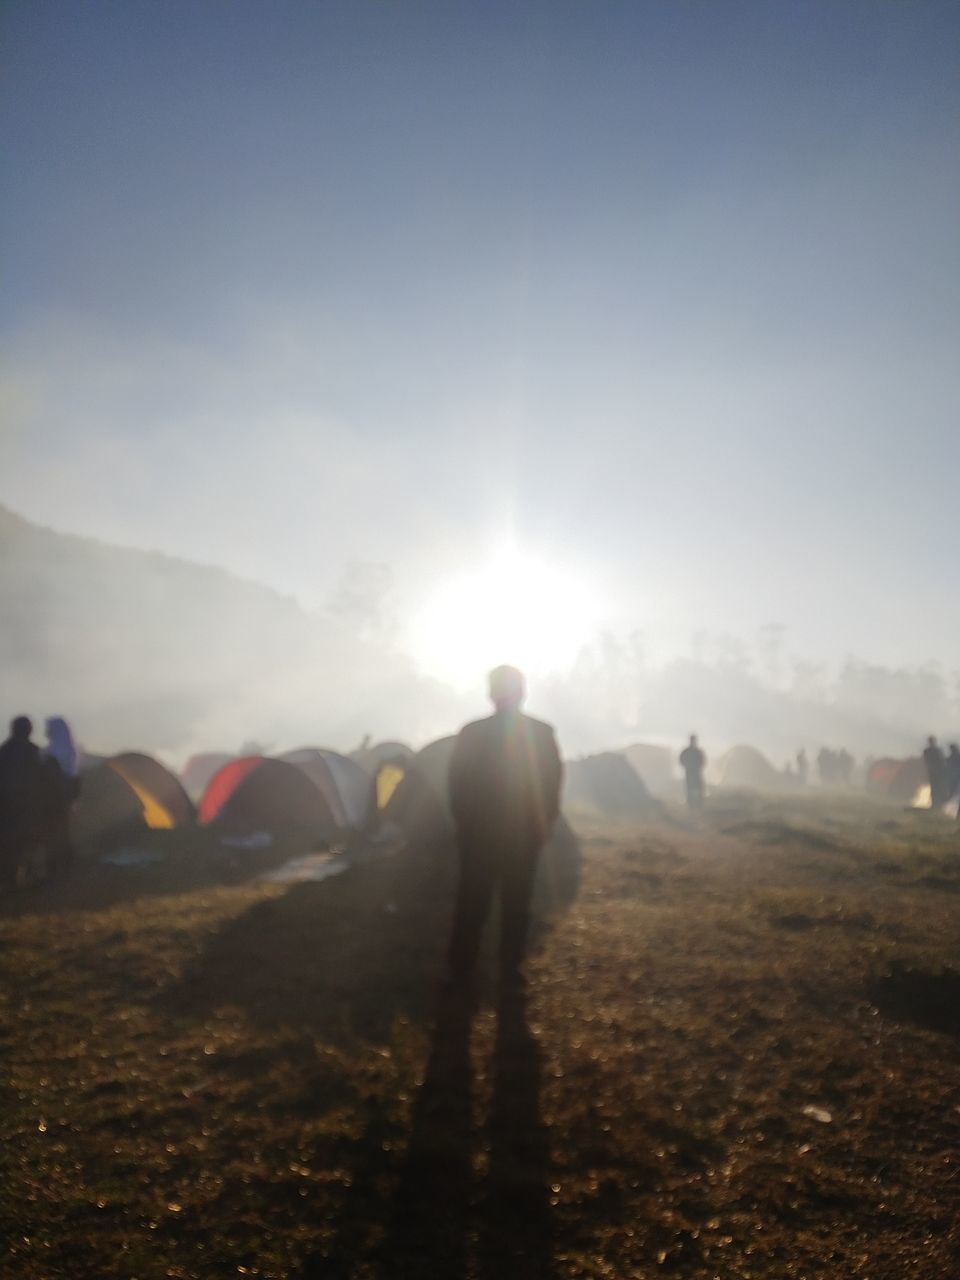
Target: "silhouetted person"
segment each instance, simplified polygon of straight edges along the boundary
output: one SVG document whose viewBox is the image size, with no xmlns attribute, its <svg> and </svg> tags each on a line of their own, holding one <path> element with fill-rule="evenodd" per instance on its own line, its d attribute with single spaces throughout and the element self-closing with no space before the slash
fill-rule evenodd
<svg viewBox="0 0 960 1280">
<path fill-rule="evenodd" d="M 798 782 L 802 786 L 806 786 L 809 774 L 809 765 L 807 755 L 804 748 L 798 750 L 796 757 L 797 773 Z"/>
<path fill-rule="evenodd" d="M 18 716 L 10 724 L 10 737 L 0 745 L 0 882 L 6 888 L 15 887 L 19 868 L 33 850 L 39 838 L 39 818 L 41 771 L 39 748 L 31 741 L 33 725 L 27 716 Z"/>
<path fill-rule="evenodd" d="M 522 965 L 529 925 L 531 899 L 539 851 L 550 834 L 558 815 L 562 768 L 553 728 L 520 712 L 525 693 L 524 677 L 517 669 L 502 665 L 489 674 L 489 692 L 495 707 L 494 715 L 465 725 L 457 737 L 450 764 L 448 783 L 460 861 L 460 874 L 448 957 L 451 976 L 457 983 L 467 982 L 474 969 L 482 933 L 495 890 L 499 895 L 501 917 L 499 948 L 501 981 L 523 985 Z"/>
<path fill-rule="evenodd" d="M 923 753 L 923 758 L 927 773 L 931 794 L 931 808 L 936 808 L 945 803 L 948 796 L 946 790 L 947 773 L 945 757 L 934 736 L 929 736 L 928 744 Z"/>
<path fill-rule="evenodd" d="M 948 752 L 945 763 L 947 799 L 953 799 L 960 791 L 960 746 L 956 743 L 951 743 L 948 748 Z"/>
<path fill-rule="evenodd" d="M 855 762 L 853 757 L 844 747 L 836 754 L 835 761 L 835 767 L 838 780 L 845 786 L 850 786 L 852 779 L 852 775 Z"/>
<path fill-rule="evenodd" d="M 685 774 L 687 804 L 691 814 L 698 814 L 702 811 L 704 796 L 704 781 L 703 776 L 707 760 L 705 753 L 699 746 L 697 736 L 691 734 L 688 746 L 680 753 L 679 762 Z"/>
<path fill-rule="evenodd" d="M 70 810 L 79 792 L 79 756 L 68 723 L 61 717 L 50 717 L 46 723 L 47 745 L 42 756 L 43 774 L 41 800 L 42 810 L 43 840 L 46 854 L 46 870 L 49 875 L 63 874 L 71 868 L 75 858 L 70 829 Z"/>
</svg>

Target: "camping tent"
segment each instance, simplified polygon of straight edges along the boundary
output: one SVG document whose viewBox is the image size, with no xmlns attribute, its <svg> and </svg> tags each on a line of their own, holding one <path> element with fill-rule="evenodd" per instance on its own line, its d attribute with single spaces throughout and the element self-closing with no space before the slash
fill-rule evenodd
<svg viewBox="0 0 960 1280">
<path fill-rule="evenodd" d="M 642 819 L 657 816 L 660 804 L 652 798 L 643 781 L 621 752 L 606 752 L 566 763 L 563 797 L 564 811 L 571 813 L 580 812 L 617 820 Z"/>
<path fill-rule="evenodd" d="M 726 787 L 765 790 L 777 790 L 783 787 L 783 780 L 774 767 L 759 750 L 750 746 L 738 745 L 730 749 L 718 762 L 719 784 Z"/>
<path fill-rule="evenodd" d="M 890 758 L 882 758 L 872 762 L 867 770 L 866 786 L 869 791 L 883 794 L 887 793 L 902 761 Z"/>
<path fill-rule="evenodd" d="M 134 837 L 145 829 L 166 830 L 187 826 L 195 820 L 193 806 L 178 779 L 155 759 L 141 753 L 126 752 L 105 760 L 83 761 L 88 767 L 82 772 L 80 793 L 71 817 L 73 836 L 78 845 L 95 845 L 101 847 Z"/>
<path fill-rule="evenodd" d="M 231 753 L 213 752 L 199 754 L 191 756 L 181 772 L 181 781 L 188 794 L 195 799 L 201 797 L 213 776 L 226 764 L 236 757 Z"/>
<path fill-rule="evenodd" d="M 910 804 L 919 790 L 929 784 L 926 767 L 922 758 L 916 757 L 900 761 L 887 784 L 886 793 L 890 798 Z"/>
<path fill-rule="evenodd" d="M 390 804 L 407 775 L 407 767 L 398 761 L 394 762 L 387 761 L 380 765 L 377 771 L 375 779 L 375 790 L 376 808 L 379 813 L 385 812 Z"/>
<path fill-rule="evenodd" d="M 627 760 L 652 793 L 661 794 L 670 790 L 674 779 L 674 765 L 677 753 L 661 746 L 638 743 L 624 748 L 621 753 Z"/>
<path fill-rule="evenodd" d="M 330 835 L 337 829 L 338 823 L 322 791 L 305 771 L 291 762 L 257 756 L 247 756 L 228 762 L 209 782 L 199 807 L 199 820 L 205 825 L 216 823 L 233 830 L 299 831 L 308 830 L 319 835 Z"/>
<path fill-rule="evenodd" d="M 294 765 L 305 773 L 322 793 L 337 824 L 341 829 L 365 830 L 375 812 L 375 784 L 369 772 L 354 760 L 329 750 L 314 748 L 302 748 L 283 754 L 279 759 Z"/>
</svg>

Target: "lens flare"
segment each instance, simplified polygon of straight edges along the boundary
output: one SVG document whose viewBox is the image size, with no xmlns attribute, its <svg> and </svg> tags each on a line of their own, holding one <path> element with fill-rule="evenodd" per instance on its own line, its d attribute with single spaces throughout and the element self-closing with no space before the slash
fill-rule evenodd
<svg viewBox="0 0 960 1280">
<path fill-rule="evenodd" d="M 535 677 L 569 669 L 585 643 L 595 634 L 599 623 L 598 603 L 592 590 L 573 574 L 535 556 L 510 550 L 501 552 L 484 565 L 453 577 L 438 586 L 412 620 L 407 647 L 422 670 L 462 689 L 476 684 L 491 667 L 507 661 Z"/>
</svg>

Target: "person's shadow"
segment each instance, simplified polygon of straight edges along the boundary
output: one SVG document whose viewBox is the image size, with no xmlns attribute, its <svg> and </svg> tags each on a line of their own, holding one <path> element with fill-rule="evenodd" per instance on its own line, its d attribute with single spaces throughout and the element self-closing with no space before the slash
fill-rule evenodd
<svg viewBox="0 0 960 1280">
<path fill-rule="evenodd" d="M 486 1133 L 489 1151 L 486 1172 L 477 1176 L 477 1157 L 484 1135 L 471 1123 L 474 1104 L 470 1051 L 471 1009 L 467 1002 L 453 994 L 441 1002 L 424 1081 L 415 1102 L 411 1138 L 389 1215 L 380 1268 L 382 1276 L 428 1275 L 437 1280 L 460 1280 L 472 1272 L 471 1255 L 475 1250 L 476 1274 L 483 1280 L 547 1280 L 553 1276 L 552 1224 L 550 1219 L 549 1148 L 540 1109 L 541 1053 L 527 1023 L 526 1000 L 522 994 L 502 995 L 498 1005 L 492 1102 Z"/>
<path fill-rule="evenodd" d="M 553 1275 L 553 1233 L 550 1208 L 550 1155 L 547 1133 L 540 1111 L 542 1054 L 527 1022 L 526 999 L 522 993 L 503 993 L 498 1004 L 493 1094 L 489 1123 L 490 1148 L 489 1165 L 481 1202 L 477 1244 L 478 1274 L 486 1280 L 546 1280 Z"/>
<path fill-rule="evenodd" d="M 382 1276 L 428 1275 L 436 1280 L 459 1280 L 468 1274 L 476 1139 L 473 1123 L 473 1076 L 470 1056 L 471 1006 L 459 994 L 452 993 L 442 997 L 424 1079 L 414 1103 L 411 1137 L 388 1214 L 380 1268 Z"/>
</svg>

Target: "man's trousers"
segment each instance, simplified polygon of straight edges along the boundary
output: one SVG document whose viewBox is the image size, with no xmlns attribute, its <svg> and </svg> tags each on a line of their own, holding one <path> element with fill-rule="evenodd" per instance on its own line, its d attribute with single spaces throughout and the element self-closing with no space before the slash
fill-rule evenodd
<svg viewBox="0 0 960 1280">
<path fill-rule="evenodd" d="M 518 969 L 524 958 L 531 913 L 531 902 L 540 845 L 512 840 L 480 838 L 462 833 L 457 837 L 460 866 L 454 918 L 448 958 L 452 974 L 465 978 L 474 968 L 483 930 L 496 892 L 499 898 L 500 914 L 499 961 L 502 972 L 511 973 Z"/>
</svg>

